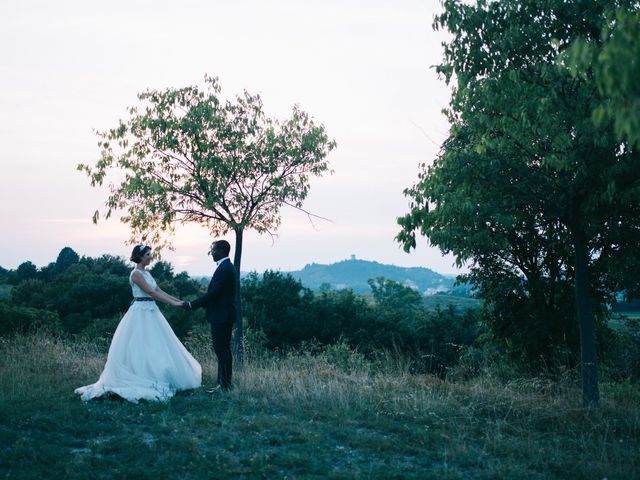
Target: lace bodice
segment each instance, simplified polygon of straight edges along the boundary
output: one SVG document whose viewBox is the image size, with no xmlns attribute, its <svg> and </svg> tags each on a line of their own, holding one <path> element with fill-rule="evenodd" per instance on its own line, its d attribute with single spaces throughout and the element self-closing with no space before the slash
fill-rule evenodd
<svg viewBox="0 0 640 480">
<path fill-rule="evenodd" d="M 135 271 L 139 271 L 143 276 L 148 285 L 152 288 L 156 288 L 157 284 L 153 277 L 149 272 L 145 270 L 133 269 L 131 273 L 130 272 L 129 282 L 131 286 L 132 290 L 133 297 L 150 297 L 150 295 L 143 291 L 138 285 L 133 282 L 132 277 Z"/>
</svg>

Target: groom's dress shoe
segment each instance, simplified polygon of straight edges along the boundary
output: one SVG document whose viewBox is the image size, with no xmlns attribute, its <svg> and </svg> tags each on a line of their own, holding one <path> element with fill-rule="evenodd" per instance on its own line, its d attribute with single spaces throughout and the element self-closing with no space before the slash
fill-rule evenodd
<svg viewBox="0 0 640 480">
<path fill-rule="evenodd" d="M 220 385 L 218 385 L 214 387 L 206 390 L 206 392 L 210 394 L 225 393 L 230 391 L 234 387 L 230 386 L 226 388 L 225 388 Z"/>
</svg>

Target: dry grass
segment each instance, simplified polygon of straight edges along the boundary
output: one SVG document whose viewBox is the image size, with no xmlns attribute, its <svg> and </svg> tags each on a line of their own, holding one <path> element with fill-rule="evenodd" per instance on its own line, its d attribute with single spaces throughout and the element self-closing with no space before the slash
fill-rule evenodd
<svg viewBox="0 0 640 480">
<path fill-rule="evenodd" d="M 107 353 L 92 343 L 70 341 L 43 334 L 1 340 L 0 350 L 0 445 L 0 478 L 45 478 L 52 468 L 70 478 L 217 478 L 216 472 L 241 478 L 621 478 L 634 478 L 640 470 L 640 414 L 637 407 L 640 395 L 637 384 L 603 384 L 601 408 L 591 413 L 581 409 L 579 389 L 569 381 L 562 382 L 531 378 L 503 383 L 487 375 L 462 382 L 447 382 L 431 376 L 408 374 L 400 362 L 374 366 L 341 344 L 314 355 L 303 352 L 280 356 L 249 354 L 244 370 L 235 374 L 236 389 L 229 394 L 211 397 L 201 390 L 178 396 L 165 404 L 145 403 L 137 405 L 106 399 L 83 405 L 73 393 L 73 388 L 96 380 Z M 212 384 L 214 364 L 206 334 L 196 334 L 185 342 L 203 366 L 205 383 Z"/>
</svg>

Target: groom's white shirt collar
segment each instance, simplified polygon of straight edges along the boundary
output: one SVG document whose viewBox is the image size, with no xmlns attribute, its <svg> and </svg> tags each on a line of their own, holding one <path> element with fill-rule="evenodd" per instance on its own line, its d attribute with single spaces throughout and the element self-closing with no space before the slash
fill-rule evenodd
<svg viewBox="0 0 640 480">
<path fill-rule="evenodd" d="M 220 260 L 216 261 L 216 265 L 218 266 L 223 262 L 226 260 L 230 260 L 231 259 L 227 256 L 228 257 L 221 258 Z"/>
</svg>

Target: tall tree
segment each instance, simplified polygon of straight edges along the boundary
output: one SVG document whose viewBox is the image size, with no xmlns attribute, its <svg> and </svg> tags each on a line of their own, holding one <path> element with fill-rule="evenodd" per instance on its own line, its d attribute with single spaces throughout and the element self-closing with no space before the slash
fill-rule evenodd
<svg viewBox="0 0 640 480">
<path fill-rule="evenodd" d="M 612 8 L 603 19 L 599 38 L 578 38 L 562 57 L 575 75 L 586 76 L 593 74 L 598 88 L 603 98 L 602 102 L 593 112 L 594 119 L 598 123 L 606 119 L 613 119 L 616 132 L 620 139 L 626 139 L 634 148 L 640 148 L 640 83 L 638 79 L 640 75 L 640 15 L 640 4 L 632 3 L 624 7 Z"/>
<path fill-rule="evenodd" d="M 266 117 L 260 96 L 245 92 L 233 101 L 219 99 L 220 88 L 217 78 L 205 77 L 205 89 L 196 86 L 160 91 L 147 91 L 138 95 L 143 106 L 129 108 L 129 118 L 110 131 L 98 132 L 101 157 L 94 166 L 82 164 L 77 167 L 89 176 L 92 186 L 102 185 L 109 171 L 115 172 L 115 183 L 110 183 L 110 194 L 106 202 L 106 217 L 119 210 L 127 209 L 121 220 L 130 225 L 132 242 L 141 238 L 158 246 L 169 245 L 176 225 L 193 222 L 206 227 L 214 238 L 232 231 L 235 236 L 234 266 L 240 274 L 244 231 L 249 228 L 261 233 L 276 231 L 281 222 L 280 211 L 284 204 L 301 210 L 310 187 L 310 176 L 319 176 L 328 171 L 327 155 L 336 145 L 327 135 L 323 126 L 315 124 L 309 115 L 295 106 L 290 118 L 282 122 Z M 239 308 L 235 343 L 241 364 L 242 319 Z M 96 211 L 94 221 L 98 220 L 100 214 Z"/>
<path fill-rule="evenodd" d="M 60 273 L 65 271 L 72 265 L 76 264 L 79 260 L 79 256 L 72 248 L 68 247 L 64 247 L 59 253 L 56 260 L 55 264 L 55 268 L 56 272 Z"/>
<path fill-rule="evenodd" d="M 411 212 L 399 220 L 402 230 L 397 238 L 409 249 L 415 246 L 415 230 L 419 230 L 444 251 L 454 253 L 459 263 L 470 261 L 475 278 L 485 290 L 498 283 L 506 294 L 523 287 L 527 296 L 544 291 L 543 301 L 552 303 L 567 281 L 574 286 L 580 339 L 584 405 L 598 405 L 596 346 L 594 314 L 612 286 L 607 277 L 620 254 L 619 245 L 638 232 L 640 220 L 637 186 L 640 179 L 640 158 L 616 139 L 611 122 L 594 125 L 590 114 L 601 98 L 591 77 L 577 78 L 556 61 L 559 52 L 578 37 L 590 39 L 598 36 L 603 15 L 612 2 L 603 0 L 552 0 L 545 2 L 529 0 L 478 1 L 474 6 L 458 0 L 445 0 L 443 13 L 435 19 L 435 27 L 448 29 L 452 36 L 438 70 L 454 87 L 447 114 L 451 124 L 451 135 L 433 166 L 424 166 L 418 183 L 405 192 L 412 199 Z"/>
<path fill-rule="evenodd" d="M 592 112 L 592 118 L 597 125 L 613 120 L 615 132 L 620 140 L 627 142 L 624 146 L 640 151 L 640 84 L 637 79 L 640 78 L 640 11 L 640 4 L 631 2 L 621 5 L 614 3 L 603 19 L 599 38 L 579 37 L 560 57 L 560 61 L 569 68 L 573 75 L 582 79 L 593 77 L 602 98 Z M 619 290 L 624 290 L 628 298 L 640 298 L 640 279 L 637 274 L 640 269 L 640 257 L 634 254 L 637 248 L 637 234 L 621 239 L 618 250 L 627 254 L 619 256 L 620 260 L 613 270 L 614 276 L 619 283 Z"/>
<path fill-rule="evenodd" d="M 26 280 L 36 279 L 38 271 L 36 266 L 30 261 L 25 261 L 18 266 L 16 270 L 16 278 L 19 283 Z"/>
</svg>

